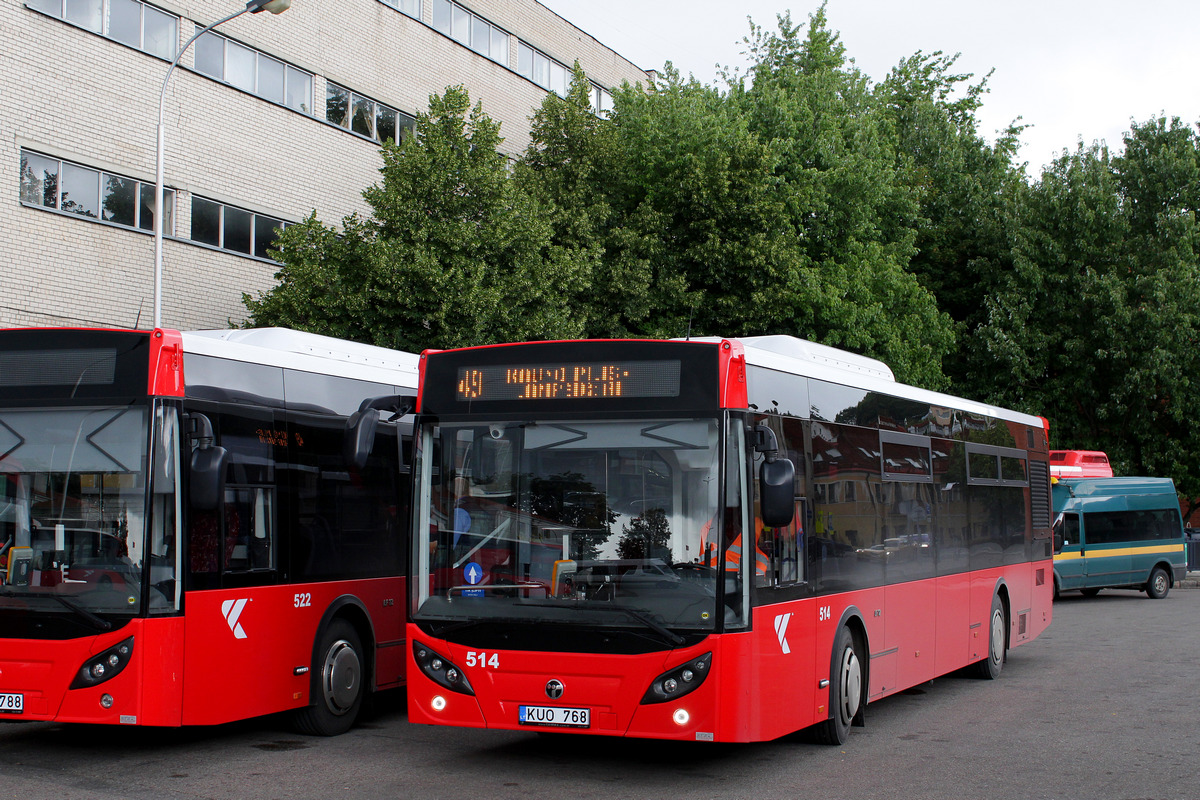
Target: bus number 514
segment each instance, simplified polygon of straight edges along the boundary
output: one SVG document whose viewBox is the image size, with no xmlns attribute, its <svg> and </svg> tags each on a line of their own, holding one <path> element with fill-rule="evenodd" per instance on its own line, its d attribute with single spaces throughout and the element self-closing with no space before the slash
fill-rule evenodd
<svg viewBox="0 0 1200 800">
<path fill-rule="evenodd" d="M 478 652 L 472 651 L 468 651 L 466 661 L 467 667 L 472 667 L 477 665 L 481 667 L 489 667 L 493 669 L 498 669 L 499 665 L 498 654 L 494 653 L 489 656 L 485 651 Z"/>
</svg>

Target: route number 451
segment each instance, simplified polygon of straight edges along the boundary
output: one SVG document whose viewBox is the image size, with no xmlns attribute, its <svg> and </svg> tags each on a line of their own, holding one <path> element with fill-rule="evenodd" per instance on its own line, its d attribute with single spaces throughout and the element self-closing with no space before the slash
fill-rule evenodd
<svg viewBox="0 0 1200 800">
<path fill-rule="evenodd" d="M 499 663 L 498 654 L 495 653 L 489 654 L 484 651 L 467 651 L 466 661 L 467 667 L 472 667 L 476 666 L 495 669 L 499 669 Z"/>
</svg>

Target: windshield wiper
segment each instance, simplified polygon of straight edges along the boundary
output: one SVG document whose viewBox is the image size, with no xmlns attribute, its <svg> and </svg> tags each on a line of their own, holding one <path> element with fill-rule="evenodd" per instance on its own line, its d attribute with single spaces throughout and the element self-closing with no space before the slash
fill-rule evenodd
<svg viewBox="0 0 1200 800">
<path fill-rule="evenodd" d="M 672 644 L 677 647 L 682 646 L 687 640 L 675 633 L 656 621 L 643 611 L 620 605 L 611 606 L 638 621 L 639 621 Z"/>
<path fill-rule="evenodd" d="M 113 626 L 111 622 L 65 598 L 56 594 L 50 594 L 49 596 L 74 613 L 90 622 L 101 630 L 110 630 Z"/>
<path fill-rule="evenodd" d="M 598 605 L 579 603 L 555 603 L 540 602 L 536 603 L 521 603 L 522 607 L 533 605 L 551 608 L 565 608 L 610 611 L 618 611 L 639 622 L 674 646 L 679 647 L 686 643 L 686 639 L 670 630 L 652 618 L 648 609 L 637 609 L 617 604 L 611 604 Z"/>
<path fill-rule="evenodd" d="M 48 593 L 19 593 L 9 590 L 3 590 L 0 594 L 7 597 L 38 598 L 48 597 L 58 602 L 70 611 L 86 620 L 99 629 L 107 631 L 114 627 L 111 622 L 65 598 L 56 594 Z"/>
</svg>

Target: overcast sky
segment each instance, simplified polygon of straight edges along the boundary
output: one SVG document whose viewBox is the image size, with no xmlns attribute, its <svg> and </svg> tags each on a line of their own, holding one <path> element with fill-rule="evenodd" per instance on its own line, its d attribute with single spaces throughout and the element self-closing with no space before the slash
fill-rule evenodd
<svg viewBox="0 0 1200 800">
<path fill-rule="evenodd" d="M 1019 156 L 1033 177 L 1063 150 L 1104 139 L 1115 153 L 1123 150 L 1122 137 L 1132 120 L 1140 123 L 1164 113 L 1192 124 L 1200 120 L 1200 0 L 1003 0 L 828 0 L 828 26 L 839 33 L 847 54 L 872 81 L 881 81 L 895 64 L 918 51 L 960 53 L 957 69 L 980 77 L 994 69 L 979 118 L 980 132 L 989 138 L 1018 117 L 1033 127 L 1025 131 Z M 771 0 L 690 0 L 540 0 L 543 4 L 644 69 L 660 68 L 669 59 L 683 73 L 710 85 L 716 78 L 716 65 L 745 66 L 743 38 L 749 32 L 747 16 L 763 27 L 776 29 L 776 14 L 791 10 L 793 21 L 806 23 L 819 4 Z"/>
</svg>

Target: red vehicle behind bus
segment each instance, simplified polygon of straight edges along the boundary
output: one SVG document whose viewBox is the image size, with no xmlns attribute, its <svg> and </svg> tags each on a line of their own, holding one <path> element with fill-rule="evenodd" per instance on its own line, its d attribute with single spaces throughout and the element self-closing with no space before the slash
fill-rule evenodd
<svg viewBox="0 0 1200 800">
<path fill-rule="evenodd" d="M 869 702 L 971 664 L 988 679 L 999 676 L 1009 649 L 1034 639 L 1050 623 L 1053 585 L 1048 454 L 1042 419 L 902 385 L 882 363 L 789 337 L 775 336 L 737 340 L 549 342 L 425 353 L 416 428 L 408 696 L 410 720 L 418 723 L 703 741 L 762 741 L 809 727 L 830 744 L 843 742 Z"/>
<path fill-rule="evenodd" d="M 293 709 L 302 730 L 333 735 L 351 726 L 366 691 L 401 685 L 404 676 L 403 613 L 408 505 L 400 446 L 410 435 L 395 422 L 376 422 L 372 454 L 364 461 L 348 443 L 347 422 L 381 414 L 359 406 L 365 398 L 389 398 L 416 387 L 417 356 L 279 329 L 198 332 L 53 329 L 0 330 L 0 719 L 167 726 L 214 724 Z"/>
<path fill-rule="evenodd" d="M 1104 452 L 1096 451 L 1062 450 L 1050 450 L 1050 468 L 1052 477 L 1059 478 L 1098 478 L 1113 477 L 1113 472 L 1108 457 Z"/>
</svg>

